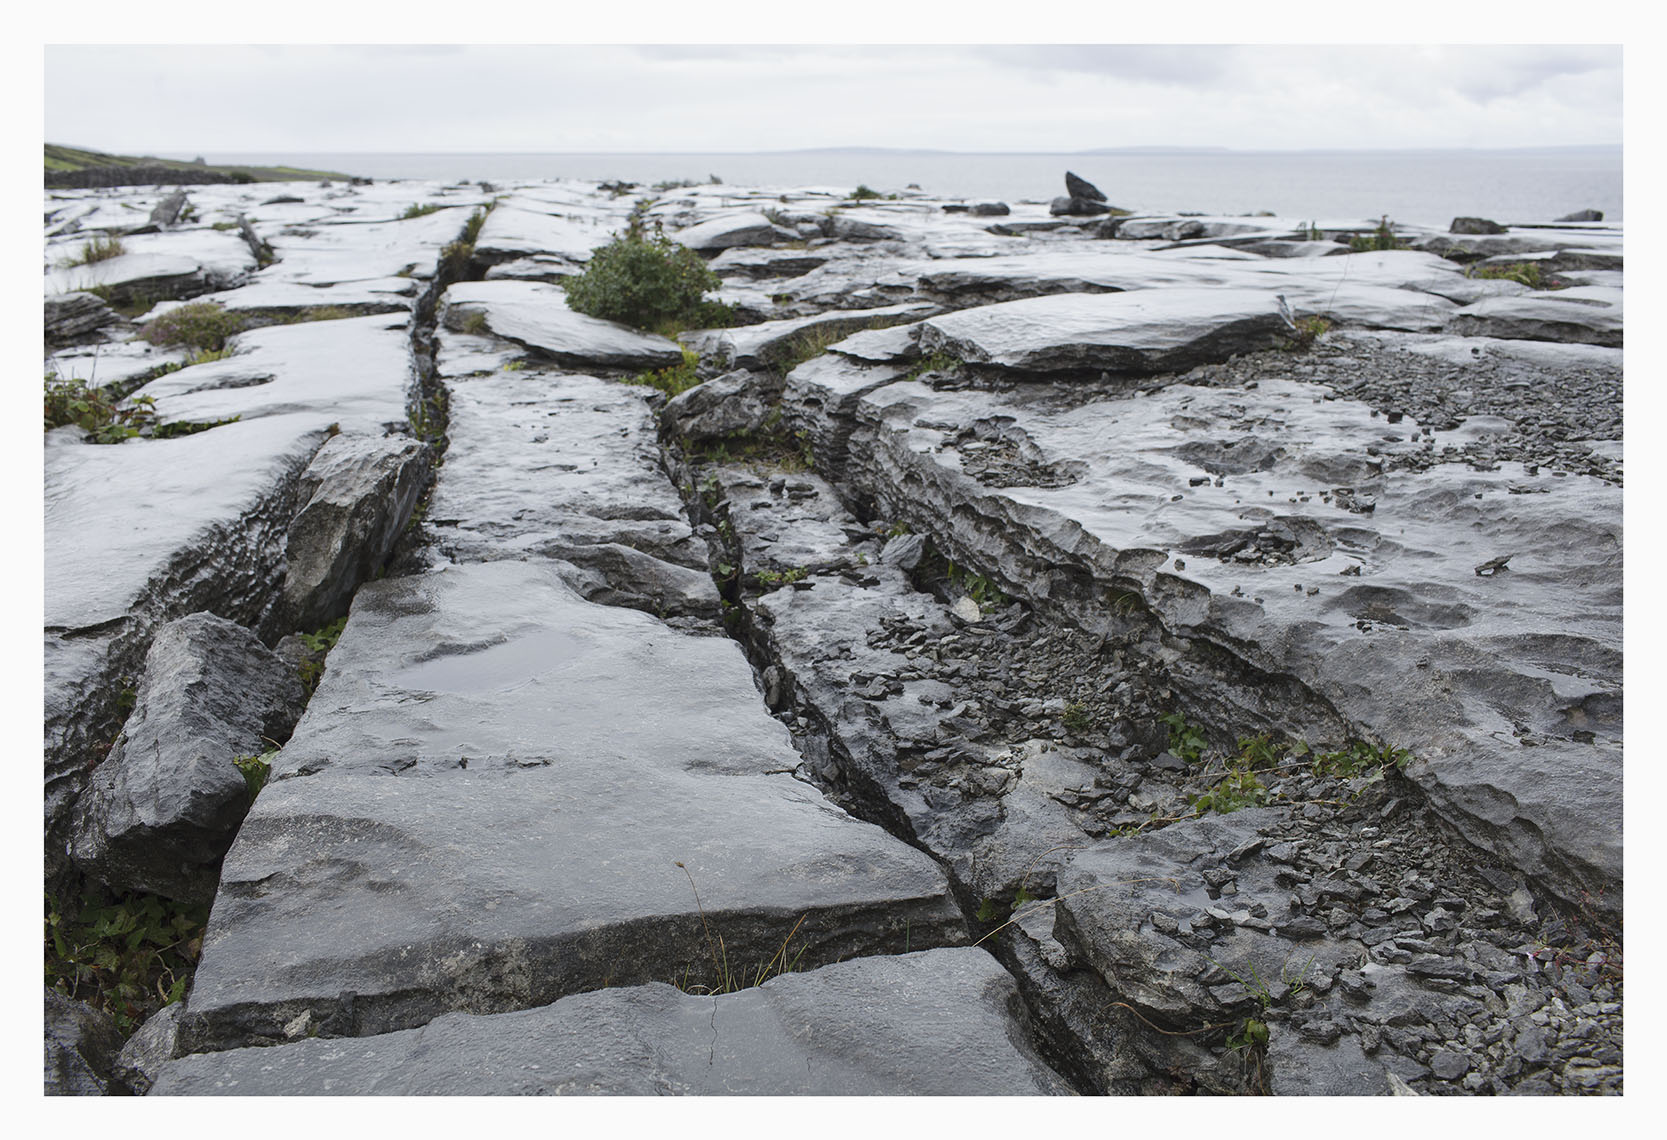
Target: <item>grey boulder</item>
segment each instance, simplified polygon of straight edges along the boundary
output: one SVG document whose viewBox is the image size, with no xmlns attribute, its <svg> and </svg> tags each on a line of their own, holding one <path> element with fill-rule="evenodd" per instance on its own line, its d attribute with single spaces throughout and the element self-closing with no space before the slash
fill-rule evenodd
<svg viewBox="0 0 1667 1140">
<path fill-rule="evenodd" d="M 174 1056 L 177 1048 L 179 1019 L 183 1011 L 183 1003 L 172 1002 L 146 1020 L 122 1046 L 112 1065 L 112 1075 L 136 1095 L 145 1095 L 169 1060 Z"/>
<path fill-rule="evenodd" d="M 133 711 L 111 754 L 95 769 L 76 809 L 70 844 L 71 858 L 93 877 L 117 889 L 149 891 L 187 902 L 206 902 L 213 898 L 219 865 L 248 807 L 247 785 L 233 757 L 260 754 L 289 736 L 301 710 L 302 688 L 295 671 L 244 628 L 210 613 L 197 613 L 162 626 L 151 645 Z"/>
<path fill-rule="evenodd" d="M 378 571 L 403 530 L 426 483 L 431 465 L 431 450 L 426 444 L 410 438 L 337 435 L 326 442 L 302 477 L 302 493 L 307 501 L 289 527 L 282 601 L 287 628 L 311 630 L 345 614 L 354 590 Z"/>
<path fill-rule="evenodd" d="M 49 344 L 68 343 L 121 319 L 104 301 L 92 293 L 82 292 L 71 292 L 44 298 L 44 337 Z"/>
<path fill-rule="evenodd" d="M 1601 222 L 1604 218 L 1603 212 L 1595 209 L 1585 209 L 1557 218 L 1556 222 Z"/>
<path fill-rule="evenodd" d="M 1483 235 L 1502 234 L 1507 232 L 1507 228 L 1485 218 L 1464 216 L 1454 218 L 1449 229 L 1449 233 L 1465 235 Z"/>
<path fill-rule="evenodd" d="M 1096 216 L 1108 213 L 1109 208 L 1104 201 L 1087 198 L 1061 196 L 1054 198 L 1050 204 L 1050 214 L 1057 216 Z"/>
<path fill-rule="evenodd" d="M 779 393 L 780 381 L 772 382 L 768 374 L 751 372 L 743 369 L 731 372 L 690 389 L 669 400 L 662 412 L 662 423 L 673 432 L 691 442 L 714 440 L 737 433 L 754 431 L 761 427 L 771 410 L 771 386 Z"/>
<path fill-rule="evenodd" d="M 1067 170 L 1065 177 L 1065 181 L 1068 194 L 1073 198 L 1086 199 L 1101 202 L 1107 202 L 1106 195 L 1091 183 Z"/>
<path fill-rule="evenodd" d="M 103 1096 L 111 1093 L 111 1063 L 121 1044 L 120 1034 L 110 1016 L 46 987 L 45 992 L 44 1057 L 44 1091 L 47 1096 Z"/>
</svg>

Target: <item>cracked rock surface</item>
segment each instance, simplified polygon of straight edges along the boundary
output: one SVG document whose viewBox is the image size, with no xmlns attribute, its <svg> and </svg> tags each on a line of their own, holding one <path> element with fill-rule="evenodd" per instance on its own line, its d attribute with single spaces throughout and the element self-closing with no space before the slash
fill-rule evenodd
<svg viewBox="0 0 1667 1140">
<path fill-rule="evenodd" d="M 635 187 L 559 182 L 193 188 L 192 205 L 107 264 L 113 320 L 46 274 L 60 340 L 48 367 L 147 396 L 178 437 L 93 446 L 73 427 L 47 434 L 48 858 L 108 748 L 157 629 L 176 616 L 235 623 L 318 686 L 226 855 L 191 988 L 135 1040 L 117 1081 L 159 1093 L 1590 1094 L 1622 1091 L 1622 237 L 1617 225 L 1558 222 L 1477 235 L 1399 225 L 1397 250 L 1350 252 L 1378 222 L 1159 214 L 1051 217 L 1045 198 L 986 211 L 918 192 L 857 203 L 828 188 Z M 658 338 L 568 311 L 560 284 L 631 217 L 702 245 L 738 325 Z M 214 362 L 144 345 L 124 313 L 139 291 L 223 303 L 250 323 Z M 162 189 L 49 202 L 48 262 L 165 204 Z"/>
</svg>

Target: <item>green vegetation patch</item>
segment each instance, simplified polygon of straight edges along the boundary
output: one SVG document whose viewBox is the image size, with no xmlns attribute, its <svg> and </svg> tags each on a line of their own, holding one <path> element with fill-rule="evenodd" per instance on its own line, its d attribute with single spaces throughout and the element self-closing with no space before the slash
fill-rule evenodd
<svg viewBox="0 0 1667 1140">
<path fill-rule="evenodd" d="M 74 906 L 65 906 L 48 895 L 45 910 L 45 984 L 69 998 L 86 1003 L 110 1015 L 123 1035 L 131 1034 L 145 1019 L 164 1006 L 181 999 L 200 950 L 209 907 L 178 903 L 158 896 L 139 893 L 116 894 L 87 885 Z"/>
<path fill-rule="evenodd" d="M 697 373 L 699 354 L 685 347 L 681 363 L 663 369 L 645 372 L 623 379 L 624 383 L 655 388 L 671 398 L 702 383 Z"/>
<path fill-rule="evenodd" d="M 97 236 L 84 243 L 78 253 L 58 262 L 59 268 L 73 268 L 115 258 L 128 252 L 119 237 L 111 236 Z"/>
<path fill-rule="evenodd" d="M 665 237 L 657 222 L 653 235 L 645 233 L 639 220 L 635 219 L 625 235 L 594 251 L 584 272 L 563 282 L 569 305 L 574 311 L 648 330 L 675 325 L 697 327 L 702 317 L 713 315 L 703 310 L 703 294 L 722 285 L 698 253 Z"/>
<path fill-rule="evenodd" d="M 243 317 L 212 302 L 193 302 L 170 310 L 146 323 L 138 333 L 142 338 L 157 346 L 188 345 L 205 352 L 218 352 L 224 349 L 227 338 L 243 330 L 245 326 Z"/>
<path fill-rule="evenodd" d="M 1532 262 L 1523 262 L 1504 265 L 1480 266 L 1474 267 L 1470 275 L 1482 279 L 1514 281 L 1536 290 L 1563 288 L 1563 283 L 1553 278 L 1544 275 L 1539 264 Z"/>
<path fill-rule="evenodd" d="M 124 168 L 164 169 L 198 174 L 207 173 L 221 175 L 230 181 L 249 182 L 334 180 L 351 181 L 353 176 L 339 172 L 313 170 L 280 165 L 276 166 L 221 165 L 144 156 L 117 155 L 93 150 L 46 143 L 44 147 L 44 170 L 50 186 L 52 174 L 65 175 L 91 169 Z"/>
</svg>

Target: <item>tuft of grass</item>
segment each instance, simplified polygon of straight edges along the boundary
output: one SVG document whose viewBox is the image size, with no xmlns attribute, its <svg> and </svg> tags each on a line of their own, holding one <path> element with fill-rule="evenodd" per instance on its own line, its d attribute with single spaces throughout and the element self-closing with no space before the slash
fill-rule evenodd
<svg viewBox="0 0 1667 1140">
<path fill-rule="evenodd" d="M 1484 266 L 1474 267 L 1472 274 L 1475 278 L 1514 281 L 1536 290 L 1556 287 L 1558 283 L 1543 276 L 1540 264 L 1525 262 L 1506 265 Z"/>
<path fill-rule="evenodd" d="M 495 206 L 495 202 L 482 207 L 476 207 L 471 213 L 465 224 L 461 237 L 462 241 L 472 246 L 476 243 L 480 232 L 488 215 Z"/>
<path fill-rule="evenodd" d="M 861 201 L 866 200 L 879 199 L 883 197 L 880 193 L 870 188 L 864 184 L 859 184 L 851 193 L 849 197 L 853 200 Z"/>
<path fill-rule="evenodd" d="M 704 995 L 726 994 L 761 985 L 773 977 L 794 971 L 805 950 L 804 944 L 789 958 L 792 940 L 802 925 L 806 916 L 802 914 L 789 932 L 776 952 L 768 961 L 756 964 L 750 972 L 730 962 L 721 932 L 714 936 L 692 875 L 684 862 L 675 860 L 674 866 L 683 870 L 690 884 L 701 920 L 712 965 L 712 973 L 710 982 L 692 982 L 693 964 L 687 965 L 681 979 L 674 979 L 673 984 L 686 993 Z"/>
<path fill-rule="evenodd" d="M 439 211 L 442 207 L 435 204 L 411 204 L 400 216 L 400 220 L 408 220 L 428 215 Z"/>
<path fill-rule="evenodd" d="M 782 423 L 778 408 L 757 431 L 736 433 L 691 447 L 690 455 L 701 462 L 723 464 L 743 464 L 759 474 L 794 473 L 814 470 L 814 455 L 808 433 L 801 431 L 789 432 Z"/>
<path fill-rule="evenodd" d="M 488 333 L 489 329 L 487 316 L 484 312 L 477 310 L 466 312 L 460 323 L 461 332 L 472 335 L 484 335 Z"/>
<path fill-rule="evenodd" d="M 227 338 L 243 330 L 245 321 L 240 314 L 229 312 L 214 302 L 195 302 L 174 308 L 147 322 L 139 332 L 140 337 L 157 346 L 187 345 L 206 352 L 217 352 L 223 349 Z"/>
<path fill-rule="evenodd" d="M 58 261 L 60 268 L 71 268 L 83 265 L 90 265 L 126 254 L 126 249 L 119 237 L 111 236 L 99 236 L 91 239 L 83 244 L 79 252 L 71 257 Z"/>
</svg>

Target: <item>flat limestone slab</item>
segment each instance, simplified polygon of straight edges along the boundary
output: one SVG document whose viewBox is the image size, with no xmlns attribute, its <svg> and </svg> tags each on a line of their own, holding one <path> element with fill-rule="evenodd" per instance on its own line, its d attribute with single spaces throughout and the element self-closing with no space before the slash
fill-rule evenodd
<svg viewBox="0 0 1667 1140">
<path fill-rule="evenodd" d="M 378 435 L 407 424 L 407 396 L 414 382 L 405 318 L 398 313 L 255 329 L 238 335 L 231 343 L 235 355 L 222 360 L 192 366 L 151 381 L 141 392 L 156 399 L 156 413 L 165 421 L 211 422 L 237 416 L 244 421 L 280 416 L 303 415 L 321 430 L 333 424 L 341 431 Z"/>
<path fill-rule="evenodd" d="M 303 1041 L 283 1046 L 191 1055 L 165 1063 L 152 1095 L 1038 1095 L 1068 1095 L 1070 1089 L 1030 1050 L 1023 1025 L 1014 1017 L 1015 984 L 989 953 L 976 948 L 944 948 L 891 957 L 867 957 L 773 978 L 762 985 L 715 997 L 688 995 L 663 982 L 575 995 L 541 1008 L 484 1016 L 450 1012 L 420 1028 L 360 1039 Z"/>
<path fill-rule="evenodd" d="M 541 351 L 561 363 L 642 369 L 661 368 L 681 363 L 682 351 L 673 341 L 569 310 L 562 290 L 554 285 L 533 281 L 497 280 L 459 283 L 447 288 L 440 318 L 450 328 L 460 328 L 466 313 L 484 313 L 487 328 L 494 334 Z"/>
<path fill-rule="evenodd" d="M 783 726 L 765 714 L 744 653 L 729 639 L 685 636 L 640 611 L 587 603 L 566 584 L 558 568 L 545 562 L 496 561 L 453 566 L 420 576 L 367 583 L 356 595 L 344 636 L 330 657 L 328 669 L 292 739 L 274 763 L 274 777 L 338 767 L 359 771 L 432 773 L 491 769 L 513 772 L 528 766 L 601 765 L 651 755 L 667 766 L 733 774 L 791 771 L 798 760 Z"/>
<path fill-rule="evenodd" d="M 192 1047 L 227 1048 L 258 1039 L 379 1033 L 421 1024 L 446 1011 L 495 1012 L 544 1004 L 573 992 L 684 977 L 710 985 L 709 927 L 733 969 L 755 970 L 788 942 L 808 967 L 855 955 L 964 943 L 967 936 L 941 871 L 928 857 L 832 806 L 814 789 L 785 774 L 798 762 L 781 725 L 769 717 L 734 642 L 680 635 L 640 613 L 582 603 L 547 565 L 489 562 L 364 586 L 319 689 L 227 857 L 186 1020 Z"/>
<path fill-rule="evenodd" d="M 587 589 L 587 597 L 651 608 L 717 614 L 720 602 L 706 568 L 705 544 L 697 539 L 684 515 L 682 501 L 660 467 L 655 421 L 645 398 L 651 390 L 580 375 L 521 370 L 450 381 L 450 446 L 426 521 L 440 550 L 454 562 L 555 557 L 582 567 L 619 596 L 602 597 Z"/>
<path fill-rule="evenodd" d="M 81 630 L 126 616 L 153 595 L 171 575 L 201 584 L 200 565 L 212 549 L 221 577 L 233 578 L 247 570 L 229 548 L 261 529 L 260 519 L 268 514 L 279 544 L 289 518 L 268 502 L 306 466 L 324 437 L 323 426 L 304 416 L 274 416 L 171 439 L 129 441 L 113 445 L 54 446 L 45 452 L 45 624 L 48 630 Z"/>
<path fill-rule="evenodd" d="M 1486 298 L 1455 312 L 1452 329 L 1463 334 L 1502 338 L 1585 344 L 1621 348 L 1624 330 L 1622 289 L 1599 286 L 1585 286 L 1565 290 Z"/>
<path fill-rule="evenodd" d="M 540 209 L 526 208 L 539 204 L 518 196 L 497 206 L 487 218 L 475 242 L 476 254 L 488 260 L 506 260 L 536 254 L 555 254 L 580 264 L 588 259 L 592 250 L 610 241 L 610 231 L 617 223 L 616 219 L 592 214 L 555 215 Z"/>
<path fill-rule="evenodd" d="M 920 322 L 919 344 L 927 351 L 945 351 L 968 361 L 1033 372 L 1092 369 L 1143 372 L 1183 369 L 1253 349 L 1271 347 L 1288 327 L 1273 291 L 1220 288 L 1177 288 L 1110 294 L 1068 294 L 1040 297 L 963 310 Z"/>
<path fill-rule="evenodd" d="M 920 302 L 907 302 L 873 309 L 838 310 L 806 317 L 774 321 L 729 329 L 705 330 L 684 334 L 683 341 L 704 355 L 717 355 L 729 367 L 758 369 L 777 365 L 791 357 L 797 343 L 809 343 L 816 338 L 840 339 L 851 333 L 906 323 L 938 310 L 938 305 Z"/>
</svg>

